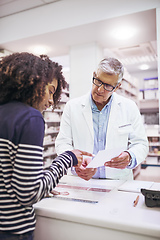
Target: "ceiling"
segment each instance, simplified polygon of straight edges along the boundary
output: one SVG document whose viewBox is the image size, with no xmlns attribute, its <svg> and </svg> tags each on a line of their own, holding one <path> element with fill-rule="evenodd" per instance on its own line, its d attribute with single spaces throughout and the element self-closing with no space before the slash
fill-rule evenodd
<svg viewBox="0 0 160 240">
<path fill-rule="evenodd" d="M 26 0 L 0 0 L 0 18 L 8 16 L 25 11 L 35 8 L 44 6 L 44 5 L 59 1 L 61 0 Z"/>
<path fill-rule="evenodd" d="M 48 51 L 47 55 L 55 59 L 57 58 L 64 67 L 69 67 L 69 50 L 71 46 L 93 42 L 97 42 L 104 50 L 104 56 L 109 54 L 115 56 L 120 59 L 127 68 L 129 72 L 139 71 L 138 66 L 143 63 L 147 63 L 150 67 L 149 70 L 157 70 L 157 52 L 156 29 L 156 9 L 145 11 L 119 17 L 91 23 L 58 31 L 51 32 L 45 34 L 27 38 L 5 43 L 0 45 L 0 49 L 4 49 L 13 52 L 20 51 L 18 52 L 27 51 L 32 52 L 34 47 L 37 45 L 45 46 Z M 0 0 L 0 18 L 19 13 L 19 12 L 28 11 L 33 8 L 42 7 L 46 4 L 50 4 L 61 0 L 23 0 Z M 135 36 L 126 40 L 116 40 L 111 34 L 113 30 L 118 27 L 119 28 L 127 23 L 136 30 Z"/>
</svg>

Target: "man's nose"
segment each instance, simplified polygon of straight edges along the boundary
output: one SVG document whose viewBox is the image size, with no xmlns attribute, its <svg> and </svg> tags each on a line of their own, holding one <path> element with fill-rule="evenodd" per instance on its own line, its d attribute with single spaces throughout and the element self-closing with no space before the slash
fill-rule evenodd
<svg viewBox="0 0 160 240">
<path fill-rule="evenodd" d="M 104 90 L 103 83 L 102 85 L 98 87 L 98 91 L 100 92 L 104 92 Z"/>
</svg>

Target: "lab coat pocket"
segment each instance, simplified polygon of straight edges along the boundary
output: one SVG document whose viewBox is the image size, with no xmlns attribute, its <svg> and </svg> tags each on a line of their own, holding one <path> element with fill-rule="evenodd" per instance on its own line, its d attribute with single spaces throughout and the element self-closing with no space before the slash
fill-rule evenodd
<svg viewBox="0 0 160 240">
<path fill-rule="evenodd" d="M 121 136 L 121 134 L 124 135 L 122 134 L 127 134 L 127 135 L 132 132 L 133 132 L 133 128 L 131 124 L 126 124 L 124 125 L 120 125 L 118 128 L 118 132 Z"/>
</svg>

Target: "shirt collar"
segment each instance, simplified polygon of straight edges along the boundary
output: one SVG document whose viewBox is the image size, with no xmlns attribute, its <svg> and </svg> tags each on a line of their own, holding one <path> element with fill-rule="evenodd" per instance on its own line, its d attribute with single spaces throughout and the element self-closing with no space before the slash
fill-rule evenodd
<svg viewBox="0 0 160 240">
<path fill-rule="evenodd" d="M 92 96 L 90 93 L 90 101 L 92 112 L 100 112 L 97 107 L 92 98 Z M 109 102 L 105 105 L 101 111 L 105 111 L 106 110 L 108 106 L 110 106 L 113 99 L 113 95 L 111 95 Z"/>
</svg>

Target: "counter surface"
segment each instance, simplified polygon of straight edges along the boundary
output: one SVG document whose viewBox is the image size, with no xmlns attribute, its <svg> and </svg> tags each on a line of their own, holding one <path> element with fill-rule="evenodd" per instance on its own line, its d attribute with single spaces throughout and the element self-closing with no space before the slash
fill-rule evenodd
<svg viewBox="0 0 160 240">
<path fill-rule="evenodd" d="M 102 233 L 102 236 L 109 233 L 110 239 L 115 239 L 111 236 L 119 233 L 119 240 L 122 232 L 122 238 L 128 237 L 133 238 L 129 235 L 135 236 L 133 239 L 160 239 L 160 208 L 149 208 L 145 206 L 144 197 L 140 192 L 140 188 L 156 189 L 160 189 L 160 183 L 138 181 L 108 180 L 92 179 L 88 182 L 75 176 L 64 176 L 61 180 L 58 187 L 55 189 L 63 194 L 69 193 L 69 195 L 57 195 L 54 197 L 46 198 L 34 205 L 37 218 L 37 224 L 35 234 L 36 239 L 40 240 L 42 233 L 40 229 L 49 231 L 53 230 L 53 233 L 50 233 L 51 236 L 56 234 L 55 240 L 63 239 L 63 234 L 59 235 L 54 228 L 54 223 L 56 228 L 58 228 L 57 222 L 63 226 L 62 222 L 69 223 L 71 225 L 64 225 L 68 228 L 69 227 L 80 226 L 91 227 L 86 239 L 94 239 L 95 233 L 91 231 L 92 227 L 97 228 L 97 233 L 101 234 L 101 231 L 107 230 L 110 232 Z M 67 235 L 72 233 L 75 237 L 76 231 L 74 235 L 70 228 L 69 233 L 67 233 L 67 230 L 64 231 L 66 239 L 73 239 Z M 48 226 L 44 226 L 45 222 L 44 220 L 55 220 L 47 224 L 52 224 L 51 228 Z M 132 205 L 137 196 L 139 194 L 139 201 L 136 207 Z M 82 239 L 78 235 L 75 239 Z M 39 226 L 43 221 L 43 226 Z M 75 231 L 80 228 L 75 227 Z M 48 236 L 46 240 L 49 240 Z"/>
</svg>

